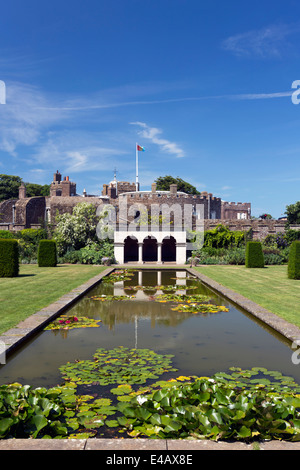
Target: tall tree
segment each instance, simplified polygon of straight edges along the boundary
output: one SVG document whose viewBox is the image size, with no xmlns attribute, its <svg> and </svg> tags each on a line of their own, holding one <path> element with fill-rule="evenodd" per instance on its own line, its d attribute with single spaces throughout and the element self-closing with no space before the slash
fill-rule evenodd
<svg viewBox="0 0 300 470">
<path fill-rule="evenodd" d="M 19 187 L 22 182 L 22 178 L 18 176 L 2 174 L 0 174 L 0 202 L 9 199 L 18 198 L 19 191 Z M 40 196 L 49 196 L 50 192 L 50 185 L 43 185 L 32 183 L 25 183 L 26 189 L 26 193 L 27 197 Z"/>
<path fill-rule="evenodd" d="M 18 196 L 19 187 L 22 182 L 22 179 L 18 176 L 0 174 L 0 201 L 3 201 L 9 199 L 17 198 Z"/>
<path fill-rule="evenodd" d="M 286 209 L 285 214 L 287 215 L 287 219 L 289 224 L 300 224 L 300 201 L 298 201 L 294 204 L 293 204 L 286 206 Z"/>
<path fill-rule="evenodd" d="M 158 190 L 164 191 L 168 191 L 170 189 L 170 185 L 173 184 L 177 184 L 177 190 L 179 191 L 186 192 L 184 193 L 195 195 L 200 193 L 194 186 L 189 183 L 178 177 L 173 177 L 169 175 L 167 175 L 163 177 L 158 177 L 155 181 Z"/>
<path fill-rule="evenodd" d="M 33 183 L 25 183 L 26 189 L 26 193 L 27 197 L 40 196 L 49 196 L 50 192 L 50 185 L 41 185 Z"/>
</svg>

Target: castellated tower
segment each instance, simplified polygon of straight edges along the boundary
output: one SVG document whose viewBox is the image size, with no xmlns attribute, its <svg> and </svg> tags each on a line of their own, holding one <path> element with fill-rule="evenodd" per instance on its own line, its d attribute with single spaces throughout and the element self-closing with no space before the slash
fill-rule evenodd
<svg viewBox="0 0 300 470">
<path fill-rule="evenodd" d="M 63 180 L 62 181 L 62 176 L 59 172 L 58 169 L 54 174 L 53 181 L 50 186 L 50 195 L 51 197 L 56 196 L 68 197 L 72 196 L 76 196 L 76 183 L 74 183 L 69 180 L 69 176 L 65 176 Z"/>
</svg>

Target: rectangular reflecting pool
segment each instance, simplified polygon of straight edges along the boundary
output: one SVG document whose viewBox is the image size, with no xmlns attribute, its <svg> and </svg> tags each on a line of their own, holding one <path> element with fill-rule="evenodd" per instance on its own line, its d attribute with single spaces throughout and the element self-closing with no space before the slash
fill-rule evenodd
<svg viewBox="0 0 300 470">
<path fill-rule="evenodd" d="M 300 384 L 300 366 L 292 363 L 292 350 L 285 339 L 225 299 L 209 289 L 185 270 L 144 270 L 134 270 L 124 279 L 116 277 L 115 282 L 106 282 L 105 278 L 75 305 L 63 314 L 77 318 L 85 317 L 99 322 L 99 326 L 69 329 L 67 324 L 60 330 L 44 330 L 10 356 L 5 364 L 0 367 L 0 384 L 17 382 L 35 387 L 51 387 L 63 382 L 59 368 L 68 362 L 90 360 L 98 348 L 111 349 L 118 347 L 150 349 L 159 354 L 169 354 L 173 356 L 172 362 L 177 371 L 166 373 L 166 379 L 183 375 L 209 376 L 220 371 L 225 372 L 232 366 L 244 368 L 260 367 L 278 371 L 285 375 L 292 376 L 296 382 Z M 192 309 L 194 300 L 202 296 L 211 307 L 208 313 L 192 313 L 186 310 Z M 185 310 L 180 312 L 177 307 L 183 303 L 189 307 Z M 120 300 L 115 296 L 129 296 L 124 299 Z M 186 301 L 178 303 L 178 296 Z M 192 296 L 189 303 L 185 295 Z"/>
</svg>

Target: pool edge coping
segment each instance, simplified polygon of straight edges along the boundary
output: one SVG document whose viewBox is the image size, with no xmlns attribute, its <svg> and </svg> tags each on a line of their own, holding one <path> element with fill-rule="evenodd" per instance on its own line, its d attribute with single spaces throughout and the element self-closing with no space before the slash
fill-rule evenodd
<svg viewBox="0 0 300 470">
<path fill-rule="evenodd" d="M 284 450 L 288 451 L 293 450 L 300 450 L 300 443 L 276 440 L 248 443 L 238 441 L 234 442 L 203 440 L 185 440 L 124 438 L 126 439 L 88 439 L 14 439 L 0 440 L 0 452 L 5 450 L 18 451 L 30 450 L 49 451 L 94 451 L 102 452 L 109 458 L 114 454 L 118 457 L 118 453 L 122 455 L 131 455 L 130 452 L 146 452 L 157 456 L 162 455 L 174 454 L 178 455 L 178 451 L 184 451 L 186 456 L 189 451 L 193 457 L 197 452 L 208 451 L 244 451 L 261 450 L 265 451 Z"/>
</svg>

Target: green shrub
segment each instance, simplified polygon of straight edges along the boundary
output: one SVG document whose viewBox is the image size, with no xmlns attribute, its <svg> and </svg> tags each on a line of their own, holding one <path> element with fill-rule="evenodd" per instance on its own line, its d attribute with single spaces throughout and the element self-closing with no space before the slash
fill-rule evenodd
<svg viewBox="0 0 300 470">
<path fill-rule="evenodd" d="M 246 247 L 245 266 L 248 268 L 263 268 L 264 266 L 264 257 L 262 249 L 262 245 L 261 242 L 257 241 L 248 241 Z"/>
<path fill-rule="evenodd" d="M 288 263 L 288 278 L 293 279 L 300 279 L 300 241 L 295 241 L 291 244 Z"/>
<path fill-rule="evenodd" d="M 281 265 L 286 259 L 283 249 L 276 248 L 271 246 L 267 246 L 262 245 L 262 248 L 264 257 L 264 261 L 265 265 Z"/>
<path fill-rule="evenodd" d="M 38 250 L 38 265 L 41 267 L 55 267 L 57 263 L 57 257 L 56 242 L 53 240 L 40 240 Z"/>
<path fill-rule="evenodd" d="M 281 254 L 267 253 L 265 254 L 264 255 L 264 259 L 265 265 L 279 265 L 283 264 L 284 260 L 284 258 Z"/>
<path fill-rule="evenodd" d="M 64 254 L 59 257 L 59 261 L 62 263 L 81 264 L 103 264 L 103 259 L 108 258 L 111 262 L 115 262 L 114 255 L 114 247 L 113 242 L 104 240 L 102 240 L 97 243 L 92 242 L 87 245 L 79 250 L 70 249 Z"/>
<path fill-rule="evenodd" d="M 0 277 L 14 277 L 18 276 L 19 270 L 19 262 L 18 243 L 16 240 L 10 239 L 0 239 Z"/>
<path fill-rule="evenodd" d="M 295 241 L 300 240 L 300 232 L 299 230 L 289 229 L 285 231 L 285 237 L 287 241 L 288 245 L 291 245 L 293 241 Z"/>
<path fill-rule="evenodd" d="M 82 255 L 80 250 L 69 249 L 64 255 L 60 256 L 59 257 L 59 263 L 79 264 L 83 263 L 82 262 Z"/>
<path fill-rule="evenodd" d="M 236 265 L 244 265 L 245 263 L 245 248 L 241 247 L 242 248 L 238 248 L 228 249 L 223 259 L 223 263 L 225 264 Z"/>
<path fill-rule="evenodd" d="M 235 246 L 238 247 L 244 244 L 245 240 L 245 232 L 239 231 L 232 231 L 227 227 L 226 227 L 221 224 L 219 224 L 215 229 L 209 230 L 205 232 L 204 237 L 204 247 L 221 248 L 227 248 L 231 246 Z"/>
<path fill-rule="evenodd" d="M 10 239 L 14 239 L 15 237 L 15 235 L 14 234 L 7 230 L 0 230 L 0 239 L 5 239 L 9 238 Z"/>
<path fill-rule="evenodd" d="M 47 231 L 43 229 L 24 229 L 16 233 L 16 238 L 18 239 L 19 247 L 19 258 L 22 263 L 29 263 L 36 262 L 37 258 L 37 253 L 40 240 L 47 238 Z"/>
<path fill-rule="evenodd" d="M 22 239 L 26 242 L 31 243 L 37 246 L 40 240 L 45 239 L 47 239 L 47 231 L 44 229 L 24 229 L 19 232 L 18 233 L 18 237 Z"/>
<path fill-rule="evenodd" d="M 37 260 L 37 255 L 38 245 L 34 245 L 33 243 L 26 242 L 24 239 L 20 238 L 18 239 L 19 249 L 19 257 L 21 262 L 30 263 Z"/>
</svg>

